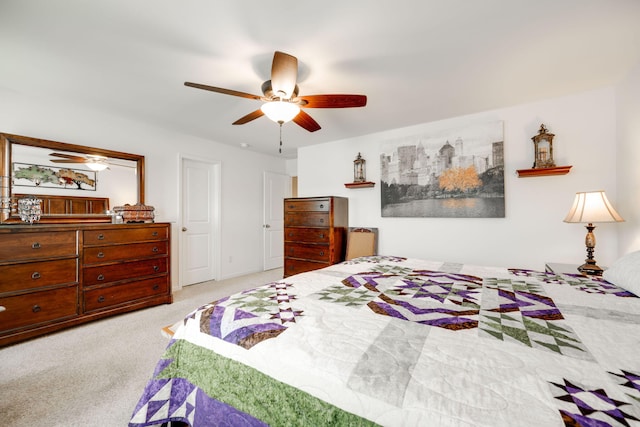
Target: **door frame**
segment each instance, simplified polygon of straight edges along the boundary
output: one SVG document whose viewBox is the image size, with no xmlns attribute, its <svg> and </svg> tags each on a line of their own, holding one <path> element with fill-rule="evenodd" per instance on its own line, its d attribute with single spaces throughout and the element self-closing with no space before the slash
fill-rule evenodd
<svg viewBox="0 0 640 427">
<path fill-rule="evenodd" d="M 220 270 L 221 266 L 221 253 L 220 249 L 221 239 L 221 171 L 222 164 L 221 161 L 208 158 L 197 155 L 179 153 L 178 158 L 178 189 L 177 193 L 178 215 L 177 231 L 178 235 L 178 247 L 177 251 L 178 257 L 178 272 L 179 289 L 184 288 L 184 264 L 182 260 L 185 247 L 182 229 L 183 225 L 183 217 L 184 203 L 182 190 L 184 169 L 183 166 L 185 160 L 191 160 L 209 164 L 212 169 L 212 180 L 211 187 L 214 193 L 211 195 L 212 211 L 212 224 L 211 228 L 212 238 L 212 251 L 214 274 L 213 280 L 220 281 L 221 274 Z"/>
</svg>

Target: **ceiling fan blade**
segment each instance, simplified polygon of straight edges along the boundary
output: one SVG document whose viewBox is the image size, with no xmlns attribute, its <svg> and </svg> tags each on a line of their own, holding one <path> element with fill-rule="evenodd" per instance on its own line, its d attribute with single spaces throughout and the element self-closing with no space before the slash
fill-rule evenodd
<svg viewBox="0 0 640 427">
<path fill-rule="evenodd" d="M 362 107 L 366 105 L 367 101 L 367 97 L 364 95 L 340 94 L 328 94 L 326 95 L 309 95 L 300 97 L 301 102 L 300 106 L 304 108 L 341 108 Z"/>
<path fill-rule="evenodd" d="M 258 118 L 263 116 L 264 115 L 263 110 L 259 109 L 252 112 L 233 122 L 233 125 L 240 125 L 245 124 Z"/>
<path fill-rule="evenodd" d="M 61 158 L 74 160 L 77 162 L 83 162 L 87 160 L 85 157 L 81 157 L 81 156 L 67 154 L 61 153 L 50 153 L 50 156 L 59 157 Z M 50 160 L 54 162 L 59 162 L 59 160 Z"/>
<path fill-rule="evenodd" d="M 210 86 L 196 83 L 189 82 L 185 82 L 184 85 L 187 86 L 219 93 L 235 96 L 251 99 L 258 100 L 263 99 L 260 96 L 238 91 L 227 89 Z"/>
<path fill-rule="evenodd" d="M 303 128 L 310 132 L 314 132 L 321 129 L 320 125 L 308 114 L 302 110 L 291 120 Z"/>
<path fill-rule="evenodd" d="M 49 161 L 55 163 L 72 163 L 76 164 L 81 163 L 86 163 L 86 159 L 75 160 L 67 159 L 69 160 L 57 159 L 53 159 Z"/>
<path fill-rule="evenodd" d="M 274 95 L 283 99 L 290 99 L 294 93 L 297 82 L 298 62 L 296 57 L 282 52 L 276 51 L 273 58 L 271 74 L 271 84 Z"/>
</svg>

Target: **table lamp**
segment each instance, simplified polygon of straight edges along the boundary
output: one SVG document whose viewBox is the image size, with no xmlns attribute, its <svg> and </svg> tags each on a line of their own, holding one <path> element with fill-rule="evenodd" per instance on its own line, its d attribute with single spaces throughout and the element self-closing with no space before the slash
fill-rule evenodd
<svg viewBox="0 0 640 427">
<path fill-rule="evenodd" d="M 603 269 L 597 265 L 593 256 L 596 240 L 593 231 L 596 227 L 592 223 L 601 222 L 621 222 L 625 220 L 617 213 L 608 200 L 604 191 L 594 191 L 592 192 L 577 192 L 572 206 L 564 221 L 570 223 L 587 223 L 586 227 L 588 231 L 585 240 L 587 254 L 587 258 L 584 264 L 578 267 L 578 271 L 588 275 L 602 275 Z"/>
</svg>

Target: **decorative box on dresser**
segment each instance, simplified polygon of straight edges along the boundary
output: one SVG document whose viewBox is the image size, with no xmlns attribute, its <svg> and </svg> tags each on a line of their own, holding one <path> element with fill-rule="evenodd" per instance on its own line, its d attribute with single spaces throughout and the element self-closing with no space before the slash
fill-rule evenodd
<svg viewBox="0 0 640 427">
<path fill-rule="evenodd" d="M 346 236 L 348 227 L 348 198 L 332 196 L 325 197 L 289 198 L 284 200 L 284 277 L 325 267 L 343 261 L 345 253 Z"/>
<path fill-rule="evenodd" d="M 172 302 L 170 275 L 170 225 L 166 223 L 141 223 L 137 224 L 14 225 L 0 226 L 0 346 L 13 343 L 93 320 L 146 307 Z"/>
</svg>

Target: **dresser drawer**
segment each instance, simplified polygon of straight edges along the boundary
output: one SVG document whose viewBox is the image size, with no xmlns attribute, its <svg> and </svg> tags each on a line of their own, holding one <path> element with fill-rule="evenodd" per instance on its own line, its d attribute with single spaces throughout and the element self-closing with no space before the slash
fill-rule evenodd
<svg viewBox="0 0 640 427">
<path fill-rule="evenodd" d="M 78 307 L 77 286 L 69 287 L 37 292 L 16 296 L 0 298 L 0 330 L 5 331 L 26 326 L 34 326 L 45 322 L 52 321 L 75 316 L 78 314 Z"/>
<path fill-rule="evenodd" d="M 0 262 L 25 260 L 30 259 L 39 259 L 53 257 L 74 256 L 77 254 L 76 231 L 65 231 L 63 232 L 41 232 L 14 234 L 0 234 Z"/>
<path fill-rule="evenodd" d="M 151 227 L 128 229 L 121 229 L 116 227 L 112 229 L 92 230 L 87 230 L 83 231 L 83 246 L 90 246 L 136 242 L 140 242 L 160 240 L 167 240 L 169 232 L 168 227 Z"/>
<path fill-rule="evenodd" d="M 323 243 L 328 244 L 330 235 L 328 228 L 307 228 L 285 227 L 284 236 L 285 241 L 301 242 L 306 243 Z"/>
<path fill-rule="evenodd" d="M 144 258 L 155 256 L 166 255 L 168 246 L 166 241 L 160 241 L 156 242 L 139 243 L 124 245 L 118 245 L 99 247 L 84 248 L 83 253 L 83 264 L 93 264 L 97 263 L 129 259 Z"/>
<path fill-rule="evenodd" d="M 0 293 L 11 292 L 43 287 L 58 284 L 68 284 L 77 282 L 76 258 L 50 261 L 37 262 L 0 266 Z"/>
<path fill-rule="evenodd" d="M 301 211 L 305 212 L 312 211 L 329 212 L 331 204 L 331 201 L 328 199 L 316 199 L 312 200 L 285 200 L 284 208 L 285 212 L 294 211 Z"/>
<path fill-rule="evenodd" d="M 167 257 L 153 259 L 96 266 L 83 268 L 83 283 L 85 287 L 99 284 L 103 284 L 128 279 L 167 273 Z"/>
<path fill-rule="evenodd" d="M 284 226 L 295 226 L 318 227 L 328 227 L 330 224 L 330 218 L 329 213 L 315 212 L 286 212 L 284 218 Z"/>
<path fill-rule="evenodd" d="M 330 265 L 329 263 L 325 263 L 309 261 L 294 259 L 285 258 L 284 263 L 284 275 L 285 277 L 304 272 L 308 271 L 315 270 L 326 267 Z"/>
<path fill-rule="evenodd" d="M 299 258 L 317 261 L 329 262 L 331 253 L 330 246 L 326 245 L 320 245 L 292 243 L 287 245 L 285 252 L 285 257 Z"/>
<path fill-rule="evenodd" d="M 169 290 L 169 284 L 167 276 L 132 282 L 100 288 L 90 290 L 83 293 L 84 311 L 87 312 L 103 309 L 114 306 L 157 295 L 167 294 Z"/>
</svg>

